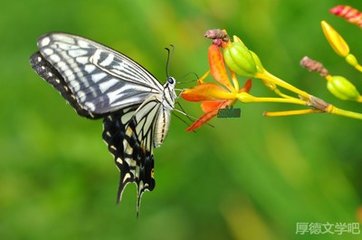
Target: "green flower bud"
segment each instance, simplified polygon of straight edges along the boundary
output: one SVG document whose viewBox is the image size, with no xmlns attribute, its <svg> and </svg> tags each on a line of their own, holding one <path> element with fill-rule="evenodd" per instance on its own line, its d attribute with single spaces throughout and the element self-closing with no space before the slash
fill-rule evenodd
<svg viewBox="0 0 362 240">
<path fill-rule="evenodd" d="M 254 60 L 257 70 L 257 72 L 263 72 L 264 70 L 264 68 L 259 58 L 253 51 L 249 50 L 249 51 L 251 54 Z"/>
<path fill-rule="evenodd" d="M 241 76 L 249 77 L 253 77 L 257 71 L 257 67 L 251 52 L 248 49 L 241 41 L 237 41 L 236 43 L 235 41 L 226 46 L 226 47 L 223 52 L 225 61 L 228 67 L 234 72 Z"/>
<path fill-rule="evenodd" d="M 355 101 L 359 99 L 360 98 L 360 94 L 354 85 L 349 81 L 345 78 L 341 76 L 330 76 L 326 79 L 328 80 L 327 85 L 328 90 L 335 96 L 343 100 L 351 100 Z"/>
</svg>

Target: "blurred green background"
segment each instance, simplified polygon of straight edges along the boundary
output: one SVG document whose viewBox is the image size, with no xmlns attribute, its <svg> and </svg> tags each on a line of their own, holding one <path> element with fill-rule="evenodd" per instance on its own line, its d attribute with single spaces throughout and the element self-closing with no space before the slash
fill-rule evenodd
<svg viewBox="0 0 362 240">
<path fill-rule="evenodd" d="M 333 74 L 340 74 L 349 78 L 362 90 L 361 76 L 334 54 L 321 33 L 320 20 L 325 19 L 344 35 L 356 55 L 361 56 L 361 29 L 329 14 L 328 9 L 337 4 L 350 4 L 362 10 L 362 3 L 355 1 L 308 0 L 300 1 L 274 0 L 248 0 L 158 1 L 154 0 L 56 1 L 34 0 L 30 1 L 2 1 L 0 13 L 0 105 L 0 239 L 251 239 L 255 240 L 314 239 L 362 239 L 362 234 L 301 236 L 296 234 L 296 222 L 337 223 L 357 223 L 357 209 L 361 206 L 362 188 L 361 174 L 362 166 L 361 121 L 324 114 L 279 118 L 266 118 L 261 115 L 263 111 L 290 109 L 294 107 L 277 104 L 238 104 L 242 109 L 242 117 L 238 119 L 216 119 L 211 122 L 216 128 L 204 127 L 195 134 L 185 132 L 186 125 L 173 117 L 167 141 L 155 151 L 157 184 L 154 191 L 143 195 L 140 218 L 136 220 L 135 207 L 136 196 L 134 184 L 126 188 L 121 205 L 115 204 L 119 173 L 101 138 L 102 121 L 92 121 L 78 117 L 57 92 L 39 78 L 31 69 L 27 59 L 36 49 L 36 39 L 45 32 L 60 31 L 81 35 L 99 41 L 136 59 L 163 82 L 165 78 L 166 47 L 171 43 L 176 46 L 171 65 L 171 73 L 180 81 L 190 81 L 190 71 L 201 75 L 208 69 L 207 50 L 210 43 L 202 35 L 209 28 L 224 28 L 242 38 L 247 45 L 258 54 L 269 71 L 295 85 L 338 106 L 361 112 L 361 105 L 339 101 L 327 92 L 324 80 L 300 68 L 299 60 L 305 55 L 322 61 Z M 202 115 L 198 105 L 180 100 L 184 108 L 193 116 Z M 271 95 L 258 81 L 254 81 L 252 93 L 259 96 Z M 193 83 L 178 87 L 191 87 Z"/>
</svg>

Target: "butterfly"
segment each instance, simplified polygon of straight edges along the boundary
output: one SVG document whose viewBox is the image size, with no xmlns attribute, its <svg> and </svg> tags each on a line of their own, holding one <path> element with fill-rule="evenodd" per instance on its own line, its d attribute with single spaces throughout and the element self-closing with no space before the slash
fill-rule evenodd
<svg viewBox="0 0 362 240">
<path fill-rule="evenodd" d="M 175 88 L 176 80 L 172 77 L 168 77 L 165 84 L 161 85 L 155 77 L 138 63 L 125 55 L 93 41 L 82 37 L 64 33 L 49 33 L 40 37 L 37 42 L 38 50 L 30 58 L 30 63 L 37 74 L 53 86 L 81 116 L 92 119 L 103 119 L 103 138 L 107 144 L 109 150 L 114 157 L 115 163 L 120 171 L 120 179 L 117 197 L 117 202 L 121 201 L 123 192 L 127 184 L 134 182 L 137 186 L 137 202 L 136 207 L 138 215 L 142 194 L 146 191 L 151 191 L 155 188 L 154 171 L 154 162 L 153 149 L 160 146 L 164 141 L 169 128 L 171 112 L 174 108 L 176 97 Z"/>
</svg>

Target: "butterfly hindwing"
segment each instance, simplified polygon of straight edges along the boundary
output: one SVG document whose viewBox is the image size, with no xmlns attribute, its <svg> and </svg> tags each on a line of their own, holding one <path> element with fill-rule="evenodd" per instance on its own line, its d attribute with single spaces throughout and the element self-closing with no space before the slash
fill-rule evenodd
<svg viewBox="0 0 362 240">
<path fill-rule="evenodd" d="M 134 182 L 137 186 L 137 194 L 138 200 L 137 209 L 139 209 L 140 200 L 144 191 L 151 191 L 155 188 L 154 171 L 154 163 L 153 150 L 154 146 L 153 135 L 153 131 L 157 123 L 159 114 L 162 109 L 161 103 L 155 96 L 151 96 L 130 115 L 131 111 L 127 109 L 127 112 L 123 110 L 117 113 L 112 114 L 104 119 L 104 126 L 103 139 L 107 142 L 110 152 L 114 155 L 116 164 L 120 171 L 120 179 L 118 195 L 118 201 L 121 200 L 123 190 L 128 183 Z"/>
<path fill-rule="evenodd" d="M 136 181 L 135 175 L 135 167 L 137 164 L 136 162 L 139 157 L 134 157 L 135 149 L 138 149 L 140 145 L 139 141 L 129 132 L 126 135 L 126 129 L 129 123 L 133 116 L 135 109 L 133 108 L 129 108 L 127 109 L 123 109 L 117 112 L 113 113 L 108 116 L 104 118 L 104 123 L 103 138 L 107 144 L 109 150 L 112 154 L 114 156 L 115 162 L 120 172 L 120 179 L 117 197 L 117 202 L 121 201 L 122 194 L 125 187 L 128 183 Z"/>
</svg>

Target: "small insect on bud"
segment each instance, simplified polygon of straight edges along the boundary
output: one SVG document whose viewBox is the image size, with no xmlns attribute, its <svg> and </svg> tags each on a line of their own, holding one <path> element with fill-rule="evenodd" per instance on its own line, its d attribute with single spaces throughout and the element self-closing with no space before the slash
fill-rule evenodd
<svg viewBox="0 0 362 240">
<path fill-rule="evenodd" d="M 328 76 L 327 79 L 328 80 L 327 85 L 328 90 L 335 96 L 340 99 L 345 100 L 359 101 L 360 97 L 360 94 L 354 85 L 344 77 L 340 76 Z"/>
<path fill-rule="evenodd" d="M 234 41 L 229 44 L 224 49 L 223 55 L 226 63 L 231 70 L 241 76 L 249 77 L 253 77 L 258 71 L 257 66 L 255 60 L 257 60 L 261 66 L 260 60 L 258 59 L 256 55 L 252 53 L 244 44 L 240 39 L 234 36 Z"/>
</svg>

